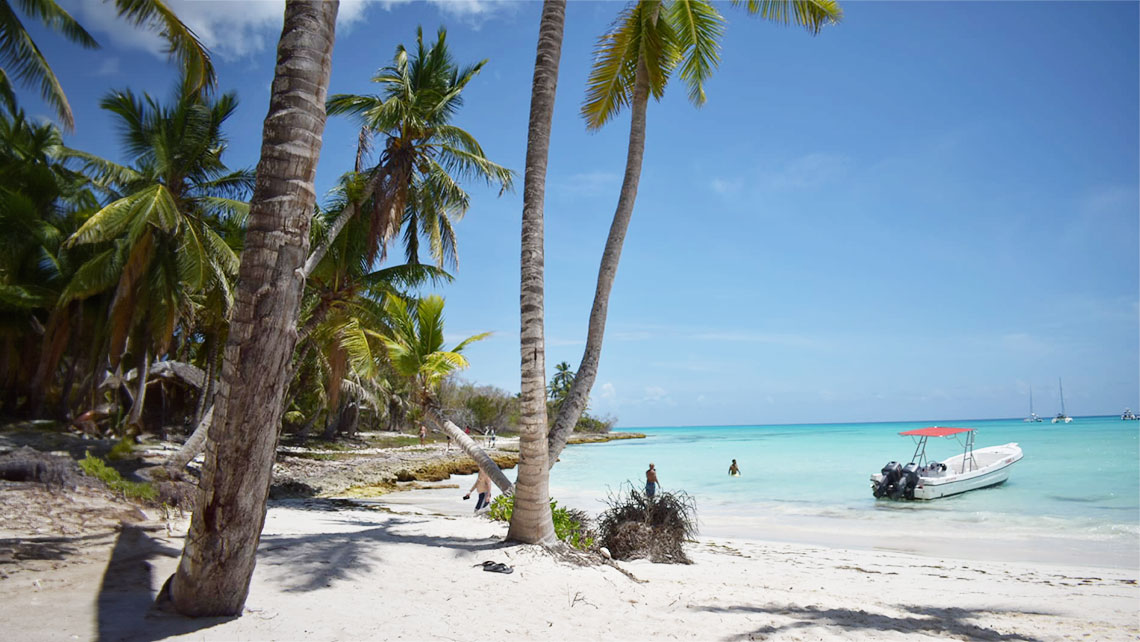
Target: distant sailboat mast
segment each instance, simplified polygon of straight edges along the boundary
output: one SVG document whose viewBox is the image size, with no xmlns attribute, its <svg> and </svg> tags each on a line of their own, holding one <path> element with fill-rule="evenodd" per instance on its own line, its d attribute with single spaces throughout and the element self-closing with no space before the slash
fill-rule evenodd
<svg viewBox="0 0 1140 642">
<path fill-rule="evenodd" d="M 1061 406 L 1061 414 L 1067 417 L 1067 413 L 1065 407 L 1063 393 L 1063 387 L 1061 378 L 1059 377 L 1058 381 L 1059 383 L 1060 398 Z"/>
</svg>

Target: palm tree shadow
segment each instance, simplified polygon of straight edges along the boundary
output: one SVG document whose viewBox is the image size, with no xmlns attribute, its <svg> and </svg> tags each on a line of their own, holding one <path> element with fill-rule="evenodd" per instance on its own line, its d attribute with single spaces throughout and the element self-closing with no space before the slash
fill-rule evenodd
<svg viewBox="0 0 1140 642">
<path fill-rule="evenodd" d="M 741 605 L 725 607 L 710 606 L 700 607 L 699 610 L 718 613 L 747 613 L 792 617 L 794 621 L 784 624 L 771 624 L 727 639 L 740 640 L 763 639 L 780 632 L 819 626 L 842 631 L 853 636 L 861 632 L 892 631 L 907 633 L 926 633 L 972 640 L 1040 642 L 1040 638 L 1018 633 L 1006 633 L 974 623 L 988 614 L 1011 613 L 1022 615 L 1048 615 L 1044 613 L 1001 609 L 968 609 L 953 607 L 944 608 L 912 605 L 899 605 L 902 609 L 915 615 L 898 617 L 870 612 L 861 609 L 802 607 L 772 604 L 765 606 L 751 606 Z"/>
<path fill-rule="evenodd" d="M 228 621 L 234 618 L 186 618 L 175 615 L 159 614 L 152 609 L 157 588 L 150 560 L 158 556 L 178 557 L 181 551 L 166 545 L 153 537 L 145 530 L 136 526 L 124 525 L 119 533 L 103 576 L 97 601 L 97 640 L 157 640 L 176 635 L 191 633 Z"/>
<path fill-rule="evenodd" d="M 387 542 L 450 549 L 456 553 L 497 550 L 515 545 L 504 543 L 500 537 L 476 538 L 408 534 L 405 528 L 423 523 L 430 519 L 411 515 L 395 515 L 385 522 L 362 522 L 358 520 L 342 520 L 347 524 L 365 528 L 350 532 L 318 533 L 303 535 L 280 535 L 263 537 L 259 555 L 259 562 L 281 569 L 278 580 L 285 584 L 287 592 L 309 592 L 330 586 L 333 582 L 364 575 L 383 561 L 376 551 L 378 545 Z M 316 507 L 320 511 L 328 508 Z"/>
</svg>

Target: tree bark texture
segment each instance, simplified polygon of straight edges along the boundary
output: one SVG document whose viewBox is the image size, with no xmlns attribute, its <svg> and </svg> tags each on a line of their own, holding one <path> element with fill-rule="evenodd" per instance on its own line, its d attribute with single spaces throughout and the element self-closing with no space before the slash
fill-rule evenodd
<svg viewBox="0 0 1140 642">
<path fill-rule="evenodd" d="M 214 399 L 214 422 L 210 428 L 199 494 L 180 564 L 168 586 L 170 599 L 178 612 L 192 616 L 240 615 L 247 597 L 266 510 L 272 466 L 281 426 L 283 396 L 288 380 L 304 277 L 301 270 L 309 249 L 309 232 L 315 197 L 313 184 L 326 118 L 325 110 L 338 1 L 288 1 L 286 5 L 269 108 L 263 130 L 263 142 L 240 267 L 232 320 L 223 356 L 221 380 Z"/>
<path fill-rule="evenodd" d="M 542 12 L 533 81 L 524 184 L 521 244 L 520 314 L 521 383 L 520 454 L 514 505 L 507 540 L 550 545 L 557 541 L 550 509 L 545 367 L 544 320 L 544 194 L 552 121 L 565 19 L 566 0 L 546 0 Z"/>
<path fill-rule="evenodd" d="M 586 406 L 591 388 L 596 378 L 605 329 L 609 297 L 616 274 L 624 242 L 636 199 L 644 152 L 647 107 L 649 94 L 648 73 L 645 60 L 639 60 L 631 109 L 631 122 L 626 167 L 618 203 L 600 264 L 594 301 L 589 321 L 585 350 L 571 389 L 561 407 L 550 435 L 549 454 L 549 465 L 553 467 Z"/>
</svg>

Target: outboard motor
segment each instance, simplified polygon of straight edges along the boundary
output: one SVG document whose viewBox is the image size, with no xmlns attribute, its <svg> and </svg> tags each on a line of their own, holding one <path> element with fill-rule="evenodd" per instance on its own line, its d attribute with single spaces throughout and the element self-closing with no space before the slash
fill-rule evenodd
<svg viewBox="0 0 1140 642">
<path fill-rule="evenodd" d="M 902 478 L 899 484 L 903 489 L 903 493 L 906 499 L 914 499 L 914 493 L 919 477 L 917 464 L 912 462 L 903 467 Z"/>
<path fill-rule="evenodd" d="M 874 497 L 879 498 L 884 496 L 891 492 L 892 487 L 897 487 L 898 483 L 902 476 L 903 470 L 902 466 L 896 461 L 891 461 L 882 468 L 881 473 L 881 479 L 878 485 L 873 492 Z"/>
</svg>

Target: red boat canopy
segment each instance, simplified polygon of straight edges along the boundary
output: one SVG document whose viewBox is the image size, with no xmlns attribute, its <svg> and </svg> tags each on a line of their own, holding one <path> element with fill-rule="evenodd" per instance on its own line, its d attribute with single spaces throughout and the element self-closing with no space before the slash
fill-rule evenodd
<svg viewBox="0 0 1140 642">
<path fill-rule="evenodd" d="M 942 427 L 935 426 L 898 433 L 901 435 L 910 436 L 942 437 L 975 430 L 970 428 Z"/>
</svg>

